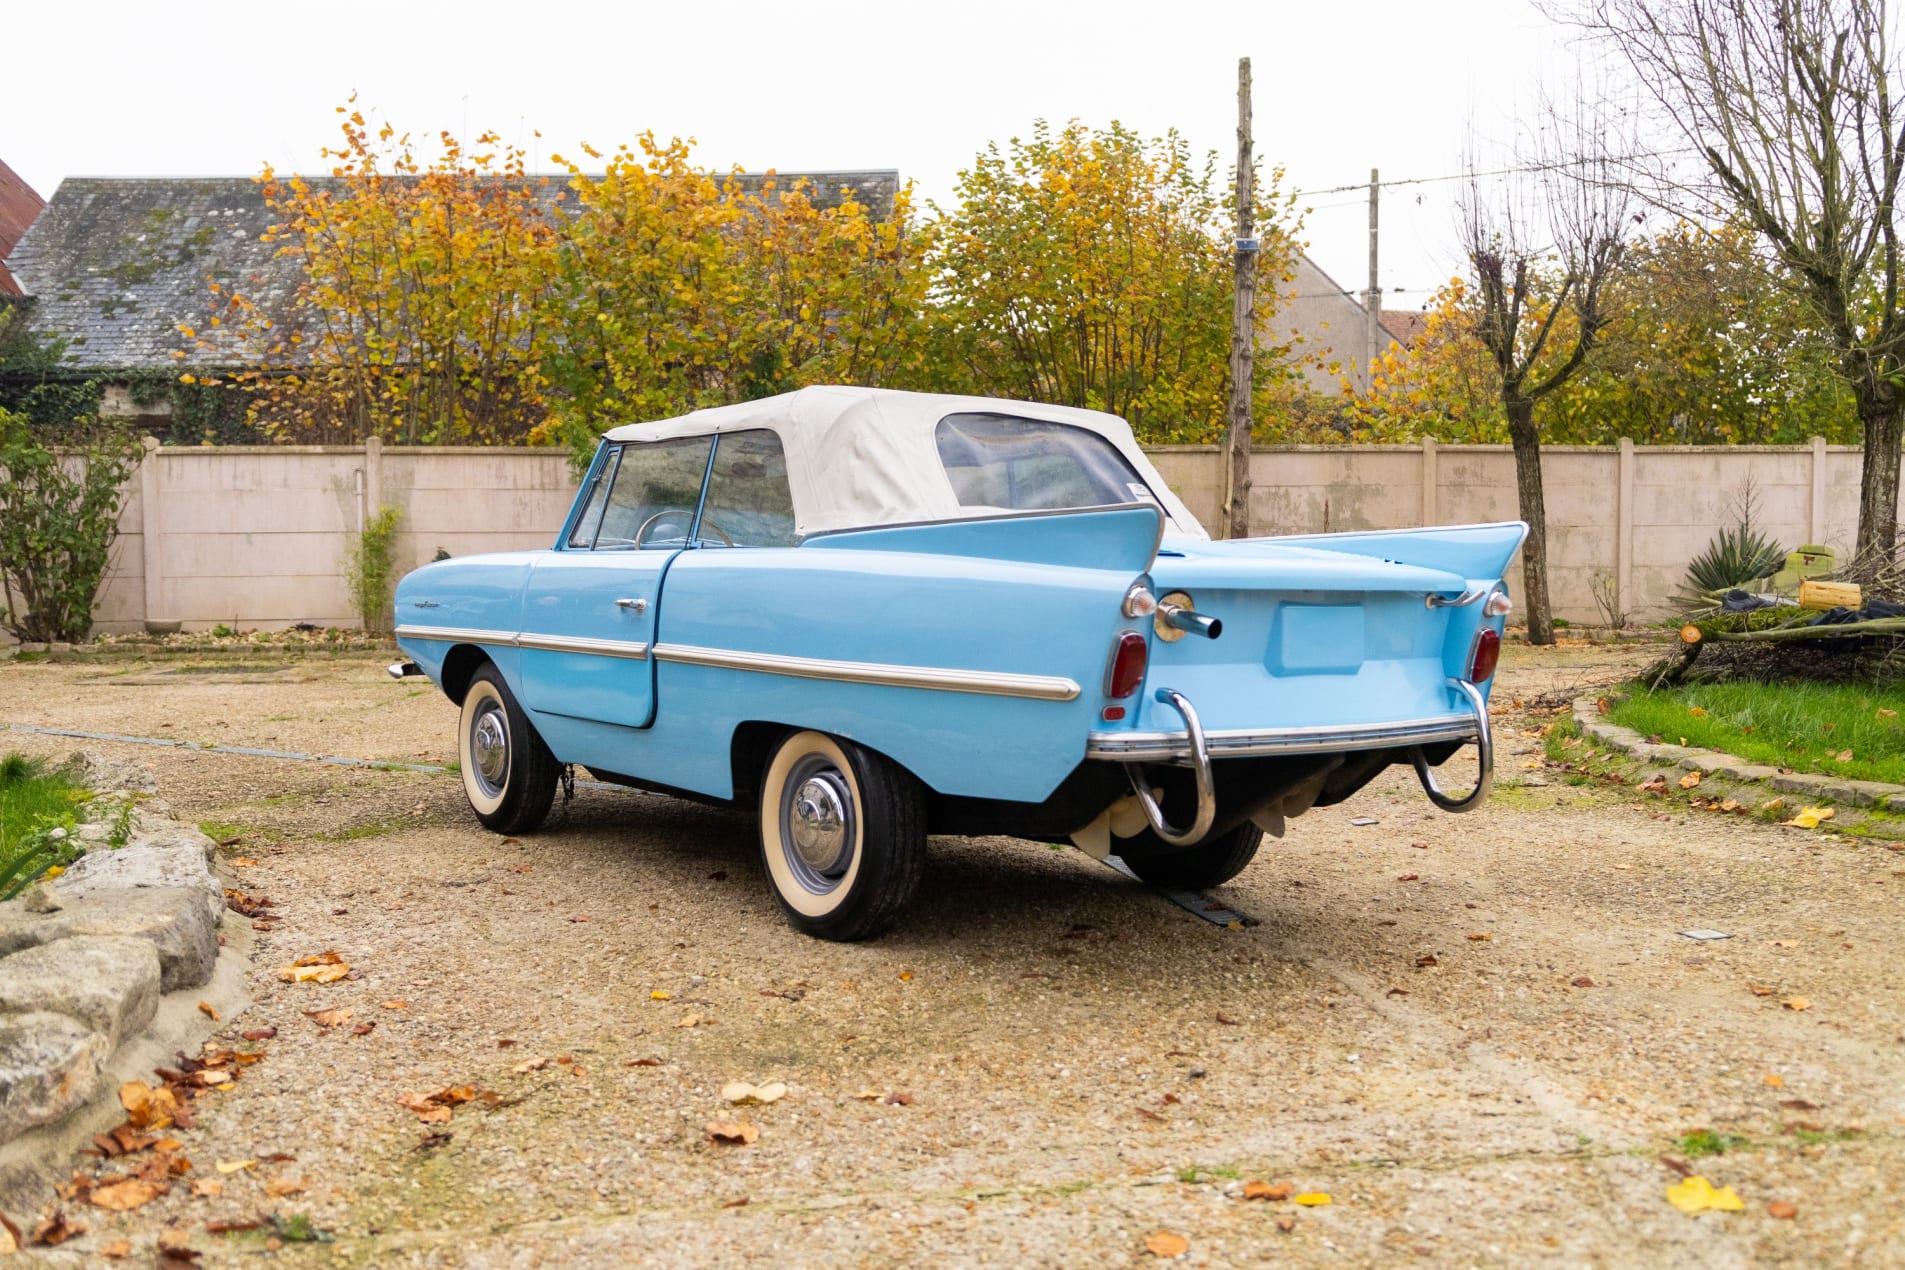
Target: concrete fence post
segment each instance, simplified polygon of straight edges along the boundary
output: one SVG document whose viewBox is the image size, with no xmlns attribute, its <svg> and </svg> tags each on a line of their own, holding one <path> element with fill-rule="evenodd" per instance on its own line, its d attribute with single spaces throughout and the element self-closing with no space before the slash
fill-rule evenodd
<svg viewBox="0 0 1905 1270">
<path fill-rule="evenodd" d="M 1632 569 L 1634 550 L 1634 512 L 1636 452 L 1632 438 L 1623 437 L 1618 440 L 1617 461 L 1617 517 L 1615 541 L 1615 586 L 1618 605 L 1622 613 L 1631 613 L 1634 608 L 1632 589 Z"/>
<path fill-rule="evenodd" d="M 383 507 L 382 443 L 380 438 L 374 435 L 365 440 L 364 483 L 364 505 L 360 525 L 366 528 Z"/>
<path fill-rule="evenodd" d="M 1424 435 L 1421 440 L 1420 502 L 1421 506 L 1420 522 L 1424 527 L 1438 524 L 1438 493 L 1439 481 L 1437 443 L 1433 437 Z"/>
<path fill-rule="evenodd" d="M 159 467 L 161 448 L 157 439 L 149 435 L 142 438 L 143 454 L 139 470 L 141 501 L 141 524 L 143 571 L 143 607 L 142 620 L 147 622 L 167 620 L 163 598 L 162 555 L 162 526 Z"/>
<path fill-rule="evenodd" d="M 1827 477 L 1827 441 L 1822 437 L 1815 436 L 1811 440 L 1811 484 L 1809 518 L 1809 545 L 1822 545 L 1826 543 Z"/>
</svg>

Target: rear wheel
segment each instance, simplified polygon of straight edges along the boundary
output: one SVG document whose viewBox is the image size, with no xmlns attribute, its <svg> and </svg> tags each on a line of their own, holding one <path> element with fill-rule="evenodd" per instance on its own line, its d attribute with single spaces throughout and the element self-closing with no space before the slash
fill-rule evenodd
<svg viewBox="0 0 1905 1270">
<path fill-rule="evenodd" d="M 493 663 L 486 663 L 475 672 L 464 697 L 459 726 L 460 771 L 466 794 L 479 821 L 488 829 L 503 834 L 530 833 L 541 826 L 550 811 L 561 767 L 528 720 Z"/>
<path fill-rule="evenodd" d="M 1220 885 L 1238 875 L 1251 863 L 1262 841 L 1264 831 L 1252 821 L 1246 821 L 1235 828 L 1190 848 L 1172 848 L 1160 845 L 1159 849 L 1120 855 L 1126 865 L 1146 883 L 1172 890 L 1199 890 Z"/>
<path fill-rule="evenodd" d="M 917 780 L 889 760 L 850 742 L 804 730 L 783 739 L 768 762 L 761 784 L 759 815 L 763 860 L 774 892 L 790 922 L 804 933 L 831 940 L 854 941 L 876 936 L 891 927 L 920 887 L 925 853 L 923 798 Z"/>
</svg>

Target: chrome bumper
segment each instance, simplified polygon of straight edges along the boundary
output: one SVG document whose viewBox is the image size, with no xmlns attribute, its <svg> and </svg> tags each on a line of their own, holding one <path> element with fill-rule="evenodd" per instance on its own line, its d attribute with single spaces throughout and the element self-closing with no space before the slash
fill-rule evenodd
<svg viewBox="0 0 1905 1270">
<path fill-rule="evenodd" d="M 1383 749 L 1408 748 L 1421 785 L 1433 804 L 1449 812 L 1469 811 L 1486 799 L 1493 786 L 1493 747 L 1487 704 L 1479 689 L 1464 680 L 1450 679 L 1447 684 L 1462 696 L 1469 708 L 1467 713 L 1391 723 L 1324 729 L 1285 729 L 1204 731 L 1194 706 L 1180 693 L 1167 687 L 1156 689 L 1155 700 L 1174 709 L 1187 724 L 1184 732 L 1095 733 L 1088 739 L 1087 758 L 1121 761 L 1153 833 L 1172 846 L 1192 846 L 1202 841 L 1215 821 L 1216 803 L 1211 767 L 1213 759 Z M 1197 806 L 1191 825 L 1181 829 L 1170 826 L 1153 795 L 1142 765 L 1149 760 L 1190 765 L 1196 780 Z M 1451 796 L 1438 786 L 1421 747 L 1431 743 L 1475 741 L 1480 772 L 1474 788 L 1466 794 Z"/>
</svg>

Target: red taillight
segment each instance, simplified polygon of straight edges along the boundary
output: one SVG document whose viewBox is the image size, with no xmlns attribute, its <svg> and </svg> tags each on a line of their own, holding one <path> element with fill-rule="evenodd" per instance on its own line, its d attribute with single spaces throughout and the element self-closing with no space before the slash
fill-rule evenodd
<svg viewBox="0 0 1905 1270">
<path fill-rule="evenodd" d="M 1479 685 L 1490 679 L 1495 672 L 1500 654 L 1500 635 L 1492 628 L 1484 628 L 1475 640 L 1467 675 L 1469 682 Z"/>
<path fill-rule="evenodd" d="M 1129 697 L 1137 691 L 1143 680 L 1148 664 L 1148 643 L 1144 636 L 1134 631 L 1124 631 L 1117 637 L 1106 677 L 1106 696 L 1115 700 Z"/>
</svg>

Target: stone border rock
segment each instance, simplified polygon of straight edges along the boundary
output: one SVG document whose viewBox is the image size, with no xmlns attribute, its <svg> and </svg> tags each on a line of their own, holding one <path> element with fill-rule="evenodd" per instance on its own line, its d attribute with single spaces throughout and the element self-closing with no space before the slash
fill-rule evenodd
<svg viewBox="0 0 1905 1270">
<path fill-rule="evenodd" d="M 1582 732 L 1598 741 L 1642 761 L 1668 765 L 1743 783 L 1761 783 L 1776 791 L 1856 806 L 1905 811 L 1905 785 L 1855 780 L 1823 774 L 1788 772 L 1717 751 L 1649 741 L 1637 731 L 1614 723 L 1602 715 L 1596 698 L 1577 698 L 1573 704 L 1572 717 Z"/>
<path fill-rule="evenodd" d="M 41 883 L 20 899 L 0 904 L 0 1211 L 26 1215 L 38 1209 L 47 1184 L 71 1168 L 74 1151 L 125 1117 L 117 1099 L 120 1083 L 148 1076 L 154 1065 L 167 1065 L 247 1005 L 243 976 L 251 942 L 249 929 L 237 922 L 222 936 L 226 885 L 214 872 L 214 843 L 194 827 L 171 818 L 143 768 L 83 752 L 70 761 L 76 782 L 99 792 L 77 836 L 93 845 L 57 881 Z M 130 828 L 123 845 L 112 846 L 108 820 Z"/>
</svg>

